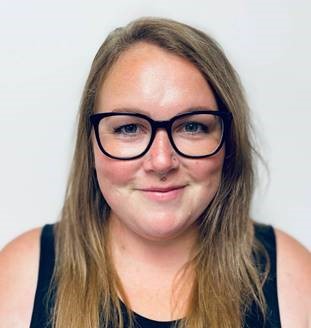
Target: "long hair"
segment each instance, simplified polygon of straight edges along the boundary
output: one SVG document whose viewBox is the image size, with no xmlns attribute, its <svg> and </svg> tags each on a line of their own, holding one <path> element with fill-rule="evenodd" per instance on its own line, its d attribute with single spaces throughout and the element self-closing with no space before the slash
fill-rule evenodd
<svg viewBox="0 0 311 328">
<path fill-rule="evenodd" d="M 256 303 L 264 315 L 265 303 L 262 289 L 263 279 L 253 262 L 252 251 L 260 248 L 260 243 L 254 239 L 254 223 L 250 218 L 250 206 L 254 181 L 253 158 L 255 152 L 251 141 L 249 111 L 238 76 L 221 49 L 213 39 L 198 29 L 172 20 L 159 18 L 141 18 L 113 31 L 108 36 L 96 54 L 84 90 L 80 106 L 76 144 L 73 161 L 60 220 L 55 229 L 56 259 L 53 281 L 50 291 L 54 293 L 54 306 L 51 315 L 53 327 L 62 328 L 109 327 L 124 327 L 122 306 L 118 294 L 124 296 L 129 324 L 133 324 L 132 315 L 109 252 L 107 226 L 110 209 L 102 195 L 97 180 L 92 149 L 91 128 L 89 117 L 95 110 L 98 91 L 109 71 L 121 54 L 139 42 L 151 43 L 194 64 L 202 74 L 212 89 L 219 105 L 232 113 L 233 119 L 226 141 L 225 157 L 220 186 L 213 200 L 207 207 L 200 220 L 199 236 L 195 254 L 190 264 L 195 273 L 189 304 L 186 317 L 178 322 L 178 327 L 242 327 L 245 315 L 252 302 Z"/>
</svg>

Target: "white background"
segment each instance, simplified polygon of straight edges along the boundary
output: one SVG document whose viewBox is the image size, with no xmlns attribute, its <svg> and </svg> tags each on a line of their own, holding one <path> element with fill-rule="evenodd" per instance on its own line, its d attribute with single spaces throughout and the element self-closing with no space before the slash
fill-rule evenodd
<svg viewBox="0 0 311 328">
<path fill-rule="evenodd" d="M 267 222 L 286 231 L 311 249 L 310 197 L 311 167 L 310 134 L 311 126 L 310 101 L 311 71 L 310 67 L 311 53 L 311 2 L 304 0 L 166 1 L 133 0 L 129 1 L 29 1 L 1 0 L 0 5 L 0 206 L 0 247 L 25 230 L 57 220 L 62 205 L 73 145 L 75 120 L 82 90 L 91 62 L 97 50 L 109 31 L 139 16 L 162 16 L 176 19 L 193 25 L 206 31 L 216 38 L 239 73 L 252 109 L 258 140 L 259 148 L 269 167 L 270 176 L 261 168 L 253 204 L 253 217 L 259 221 Z"/>
</svg>

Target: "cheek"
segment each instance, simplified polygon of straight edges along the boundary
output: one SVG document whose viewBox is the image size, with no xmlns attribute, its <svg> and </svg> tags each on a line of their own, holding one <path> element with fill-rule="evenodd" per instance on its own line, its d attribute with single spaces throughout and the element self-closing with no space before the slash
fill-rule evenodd
<svg viewBox="0 0 311 328">
<path fill-rule="evenodd" d="M 130 163 L 127 161 L 121 161 L 112 159 L 102 154 L 100 150 L 96 147 L 94 147 L 94 153 L 95 167 L 99 184 L 102 192 L 104 193 L 103 189 L 107 189 L 116 186 L 120 186 L 131 183 L 137 170 L 138 165 L 134 160 Z"/>
<path fill-rule="evenodd" d="M 209 185 L 213 185 L 217 184 L 217 189 L 220 182 L 221 176 L 224 160 L 224 151 L 222 151 L 215 156 L 195 161 L 192 166 L 190 173 L 193 180 L 197 182 Z"/>
</svg>

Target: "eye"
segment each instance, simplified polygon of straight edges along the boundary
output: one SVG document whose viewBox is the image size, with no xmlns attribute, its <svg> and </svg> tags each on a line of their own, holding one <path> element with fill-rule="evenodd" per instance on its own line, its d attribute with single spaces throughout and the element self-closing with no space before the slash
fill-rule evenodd
<svg viewBox="0 0 311 328">
<path fill-rule="evenodd" d="M 182 129 L 183 127 L 183 132 L 190 133 L 190 134 L 203 133 L 207 133 L 208 131 L 208 127 L 205 125 L 201 123 L 195 122 L 193 121 L 192 123 L 191 121 L 183 124 Z"/>
<path fill-rule="evenodd" d="M 114 133 L 119 134 L 136 134 L 138 132 L 139 128 L 137 124 L 126 124 L 128 125 L 119 126 L 121 127 L 114 128 Z"/>
</svg>

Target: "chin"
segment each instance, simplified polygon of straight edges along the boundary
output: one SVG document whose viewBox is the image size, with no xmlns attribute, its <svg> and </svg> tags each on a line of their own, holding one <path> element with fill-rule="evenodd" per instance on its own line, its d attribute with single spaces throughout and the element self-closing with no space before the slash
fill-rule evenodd
<svg viewBox="0 0 311 328">
<path fill-rule="evenodd" d="M 147 230 L 146 227 L 143 227 L 143 236 L 147 239 L 156 241 L 160 241 L 163 240 L 163 241 L 175 239 L 182 235 L 189 232 L 190 234 L 193 229 L 193 228 L 185 224 L 183 224 L 170 221 L 172 220 L 168 220 L 165 222 L 161 222 L 157 221 L 157 224 L 150 226 L 149 226 Z"/>
</svg>

